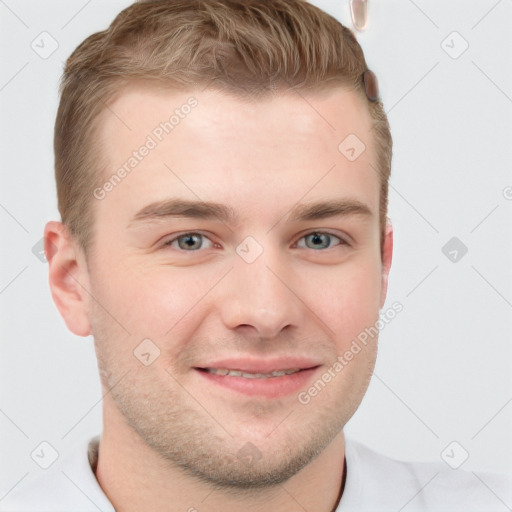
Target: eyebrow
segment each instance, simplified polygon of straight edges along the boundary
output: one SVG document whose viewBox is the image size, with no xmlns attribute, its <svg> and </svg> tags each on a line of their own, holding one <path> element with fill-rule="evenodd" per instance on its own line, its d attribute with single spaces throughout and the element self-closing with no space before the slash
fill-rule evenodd
<svg viewBox="0 0 512 512">
<path fill-rule="evenodd" d="M 237 216 L 232 208 L 225 205 L 211 202 L 195 201 L 171 198 L 171 199 L 155 202 L 148 205 L 139 210 L 130 221 L 128 226 L 143 221 L 150 221 L 168 217 L 184 217 L 200 219 L 217 219 L 227 223 L 236 221 Z"/>
<path fill-rule="evenodd" d="M 129 223 L 128 227 L 144 221 L 154 221 L 169 217 L 181 217 L 207 220 L 216 219 L 226 223 L 236 224 L 238 216 L 232 208 L 223 204 L 211 202 L 195 201 L 172 198 L 166 200 L 155 202 L 144 207 L 135 214 Z M 294 222 L 318 220 L 338 216 L 359 216 L 365 218 L 369 218 L 373 216 L 372 210 L 365 204 L 355 199 L 341 199 L 337 200 L 327 200 L 306 204 L 296 205 L 289 213 L 289 220 Z"/>
<path fill-rule="evenodd" d="M 316 220 L 338 216 L 358 216 L 364 218 L 369 218 L 373 216 L 371 209 L 365 204 L 357 200 L 351 199 L 345 199 L 341 200 L 332 200 L 317 202 L 309 204 L 301 204 L 294 207 L 290 213 L 290 221 L 307 221 Z"/>
</svg>

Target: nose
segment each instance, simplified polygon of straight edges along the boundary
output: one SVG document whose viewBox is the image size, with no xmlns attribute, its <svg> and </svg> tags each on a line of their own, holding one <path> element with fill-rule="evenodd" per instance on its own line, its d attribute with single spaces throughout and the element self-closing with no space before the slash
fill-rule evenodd
<svg viewBox="0 0 512 512">
<path fill-rule="evenodd" d="M 271 339 L 277 337 L 283 330 L 298 326 L 301 319 L 305 317 L 305 307 L 299 296 L 300 292 L 299 285 L 293 275 L 293 271 L 280 260 L 278 256 L 273 257 L 268 255 L 269 251 L 265 251 L 256 261 L 249 263 L 237 257 L 233 269 L 226 277 L 227 281 L 222 288 L 222 293 L 218 298 L 221 318 L 226 328 L 237 331 L 242 334 L 263 339 Z"/>
</svg>

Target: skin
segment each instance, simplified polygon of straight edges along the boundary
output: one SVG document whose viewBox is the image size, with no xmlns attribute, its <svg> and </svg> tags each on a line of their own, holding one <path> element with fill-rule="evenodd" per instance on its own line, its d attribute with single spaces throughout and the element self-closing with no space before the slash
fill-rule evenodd
<svg viewBox="0 0 512 512">
<path fill-rule="evenodd" d="M 388 223 L 381 255 L 378 212 L 379 190 L 370 119 L 362 99 L 343 89 L 305 95 L 286 93 L 248 103 L 214 91 L 172 91 L 138 83 L 123 92 L 101 118 L 98 138 L 107 165 L 103 173 L 107 180 L 147 138 L 154 128 L 193 95 L 199 103 L 103 200 L 93 199 L 96 218 L 94 243 L 87 257 L 60 222 L 48 222 L 45 232 L 52 296 L 69 329 L 80 337 L 93 334 L 103 388 L 103 429 L 96 477 L 117 511 L 155 510 L 262 511 L 312 510 L 330 512 L 336 504 L 343 474 L 344 440 L 343 427 L 359 406 L 371 378 L 377 352 L 377 339 L 373 338 L 309 404 L 300 404 L 295 393 L 275 398 L 248 396 L 208 382 L 193 368 L 223 357 L 271 358 L 295 354 L 309 358 L 319 364 L 305 391 L 347 350 L 359 333 L 376 322 L 385 301 L 392 254 L 392 226 Z M 136 212 L 149 203 L 170 198 L 219 202 L 232 208 L 238 216 L 237 222 L 176 217 L 130 223 Z M 328 200 L 356 200 L 370 208 L 371 216 L 343 215 L 307 221 L 292 221 L 290 212 L 296 205 Z M 366 150 L 352 163 L 337 148 L 350 132 L 366 143 Z M 248 235 L 255 239 L 264 252 L 249 264 L 235 250 Z M 151 339 L 161 352 L 147 367 L 133 353 L 143 339 Z M 203 246 L 193 251 L 175 239 L 186 232 L 201 232 Z M 261 458 L 250 465 L 237 458 L 238 450 L 249 442 L 256 447 Z M 313 232 L 329 233 L 330 237 L 304 238 Z"/>
</svg>

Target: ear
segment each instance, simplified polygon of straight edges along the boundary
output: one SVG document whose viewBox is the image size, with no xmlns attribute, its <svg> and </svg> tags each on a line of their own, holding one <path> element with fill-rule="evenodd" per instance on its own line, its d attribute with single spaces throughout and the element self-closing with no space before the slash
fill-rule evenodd
<svg viewBox="0 0 512 512">
<path fill-rule="evenodd" d="M 70 234 L 68 229 L 61 222 L 51 221 L 45 225 L 44 238 L 45 255 L 49 265 L 49 283 L 52 297 L 69 330 L 76 335 L 85 337 L 92 333 L 87 312 L 88 286 L 88 274 L 85 257 L 77 242 Z"/>
<path fill-rule="evenodd" d="M 392 261 L 393 247 L 393 228 L 390 219 L 388 218 L 386 223 L 384 243 L 382 253 L 382 263 L 381 286 L 381 300 L 380 307 L 383 307 L 386 299 L 388 286 L 388 279 Z"/>
</svg>

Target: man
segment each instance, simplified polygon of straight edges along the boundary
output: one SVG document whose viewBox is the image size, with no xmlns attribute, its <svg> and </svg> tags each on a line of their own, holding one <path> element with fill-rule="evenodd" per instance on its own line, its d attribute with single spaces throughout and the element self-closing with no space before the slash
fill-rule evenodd
<svg viewBox="0 0 512 512">
<path fill-rule="evenodd" d="M 56 470 L 2 503 L 2 510 L 233 511 L 294 511 L 503 510 L 504 503 L 512 503 L 509 480 L 497 475 L 485 475 L 486 488 L 472 474 L 431 463 L 409 463 L 391 460 L 344 436 L 343 427 L 359 407 L 372 375 L 378 347 L 375 327 L 386 298 L 394 235 L 387 217 L 387 189 L 391 166 L 391 136 L 374 77 L 352 32 L 304 0 L 157 0 L 136 3 L 121 13 L 107 31 L 92 35 L 77 48 L 66 64 L 55 131 L 56 180 L 62 222 L 50 222 L 44 230 L 52 296 L 69 329 L 78 336 L 93 334 L 104 395 L 102 434 Z"/>
</svg>

